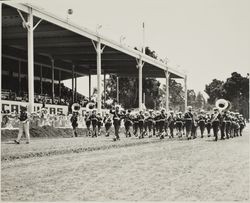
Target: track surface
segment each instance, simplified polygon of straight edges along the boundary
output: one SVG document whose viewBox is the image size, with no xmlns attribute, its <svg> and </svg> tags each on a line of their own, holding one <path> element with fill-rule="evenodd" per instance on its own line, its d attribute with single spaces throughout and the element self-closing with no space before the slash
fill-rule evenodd
<svg viewBox="0 0 250 203">
<path fill-rule="evenodd" d="M 145 200 L 184 201 L 188 200 L 211 201 L 223 200 L 224 201 L 231 201 L 235 200 L 244 201 L 249 201 L 249 138 L 250 130 L 248 125 L 243 136 L 223 141 L 214 142 L 211 138 L 199 138 L 191 141 L 183 140 L 172 140 L 166 139 L 161 142 L 151 143 L 135 146 L 116 148 L 108 148 L 104 150 L 39 157 L 8 161 L 2 161 L 1 188 L 2 200 L 9 201 L 18 201 L 22 200 L 29 201 L 59 201 L 96 200 L 100 201 L 115 200 Z M 71 142 L 67 139 L 50 139 L 51 145 L 47 146 L 48 140 L 36 140 L 29 145 L 9 145 L 2 143 L 2 157 L 6 154 L 17 153 L 17 150 L 24 150 L 24 154 L 28 151 L 32 151 L 35 146 L 40 146 L 38 150 L 51 150 L 53 145 L 58 147 L 64 144 L 68 148 Z M 88 140 L 90 138 L 72 138 L 73 142 L 79 143 L 79 139 L 84 139 Z M 94 142 L 99 143 L 102 138 L 97 138 Z"/>
</svg>

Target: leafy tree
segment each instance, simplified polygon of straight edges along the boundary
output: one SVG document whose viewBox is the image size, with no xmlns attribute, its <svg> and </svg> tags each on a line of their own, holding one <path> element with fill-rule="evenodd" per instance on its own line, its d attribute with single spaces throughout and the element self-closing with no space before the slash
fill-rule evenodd
<svg viewBox="0 0 250 203">
<path fill-rule="evenodd" d="M 237 110 L 241 112 L 245 117 L 248 117 L 249 113 L 249 108 L 248 110 L 249 102 L 249 78 L 245 77 L 242 77 L 241 74 L 237 73 L 238 72 L 233 72 L 231 75 L 231 77 L 227 79 L 223 86 L 223 87 L 225 91 L 225 96 L 224 98 L 230 101 L 232 105 L 232 110 Z"/>
<path fill-rule="evenodd" d="M 176 82 L 176 80 L 170 78 L 169 81 L 169 108 L 178 111 L 184 111 L 184 92 L 183 88 L 181 84 Z M 163 87 L 163 91 L 164 95 L 165 98 L 166 85 L 164 83 Z M 165 105 L 165 100 L 164 102 L 164 107 Z"/>
<path fill-rule="evenodd" d="M 249 118 L 249 80 L 248 76 L 244 77 L 240 74 L 236 72 L 233 72 L 230 78 L 227 78 L 226 82 L 220 81 L 216 79 L 215 79 L 208 85 L 206 85 L 205 91 L 209 96 L 208 102 L 213 105 L 214 105 L 217 99 L 222 98 L 223 98 L 230 101 L 232 105 L 232 110 L 235 111 L 239 111 L 245 118 Z"/>
<path fill-rule="evenodd" d="M 222 98 L 223 98 L 223 97 L 225 93 L 225 89 L 224 91 L 223 86 L 224 82 L 216 79 L 213 79 L 213 80 L 210 84 L 205 86 L 205 91 L 208 95 L 209 96 L 208 103 L 213 104 L 211 105 L 215 104 L 216 100 Z"/>
<path fill-rule="evenodd" d="M 196 95 L 196 100 L 195 105 L 196 109 L 203 109 L 205 105 L 205 99 L 201 92 L 198 92 L 197 97 Z"/>
<path fill-rule="evenodd" d="M 196 94 L 194 90 L 193 89 L 189 90 L 188 88 L 187 93 L 187 105 L 190 106 L 195 106 L 196 96 Z"/>
</svg>

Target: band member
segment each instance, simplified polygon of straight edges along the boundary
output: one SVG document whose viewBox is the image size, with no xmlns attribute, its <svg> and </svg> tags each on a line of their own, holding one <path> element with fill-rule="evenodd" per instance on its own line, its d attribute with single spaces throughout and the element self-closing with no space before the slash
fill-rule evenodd
<svg viewBox="0 0 250 203">
<path fill-rule="evenodd" d="M 87 130 L 87 136 L 91 136 L 91 132 L 90 127 L 91 124 L 90 115 L 89 111 L 87 111 L 84 118 Z"/>
<path fill-rule="evenodd" d="M 20 143 L 21 138 L 24 130 L 25 133 L 26 139 L 26 144 L 29 144 L 30 142 L 29 125 L 29 120 L 27 111 L 27 107 L 23 106 L 20 106 L 20 113 L 18 118 L 20 122 L 19 123 L 19 131 L 17 139 L 13 141 L 17 144 L 21 144 Z"/>
<path fill-rule="evenodd" d="M 212 119 L 212 124 L 213 132 L 215 139 L 216 142 L 218 139 L 218 135 L 219 127 L 220 123 L 221 115 L 218 110 L 218 108 L 214 108 L 213 111 L 214 109 L 214 113 L 211 119 Z"/>
<path fill-rule="evenodd" d="M 125 133 L 126 137 L 131 137 L 132 133 L 132 131 L 131 133 L 133 123 L 131 114 L 131 110 L 128 110 L 124 118 Z"/>
<path fill-rule="evenodd" d="M 186 135 L 189 141 L 190 138 L 191 140 L 191 133 L 193 122 L 193 118 L 192 107 L 190 106 L 187 107 L 188 111 L 189 112 L 186 112 L 184 116 L 185 122 L 186 131 Z"/>
<path fill-rule="evenodd" d="M 182 129 L 183 123 L 182 112 L 179 112 L 176 117 L 175 126 L 176 124 L 177 135 L 179 138 L 182 137 Z"/>
<path fill-rule="evenodd" d="M 235 123 L 234 118 L 234 112 L 230 112 L 231 125 L 230 128 L 230 137 L 233 138 L 234 136 L 234 127 Z"/>
<path fill-rule="evenodd" d="M 221 139 L 224 140 L 225 138 L 225 134 L 226 124 L 226 120 L 227 114 L 226 116 L 227 112 L 225 111 L 223 111 L 221 115 L 220 124 Z"/>
<path fill-rule="evenodd" d="M 191 136 L 193 139 L 197 138 L 197 134 L 198 122 L 198 117 L 196 113 L 194 111 L 193 116 L 193 120 L 191 132 Z"/>
<path fill-rule="evenodd" d="M 145 131 L 143 131 L 144 125 L 144 116 L 142 111 L 140 111 L 138 116 L 139 124 L 138 123 L 139 127 L 139 132 L 140 130 L 139 134 L 140 132 L 139 139 L 144 138 L 143 132 Z"/>
<path fill-rule="evenodd" d="M 159 131 L 160 139 L 164 139 L 164 128 L 166 116 L 165 111 L 165 109 L 162 109 L 158 119 L 159 119 Z"/>
<path fill-rule="evenodd" d="M 97 128 L 98 118 L 96 114 L 96 110 L 94 110 L 93 109 L 92 114 L 90 117 L 91 122 L 92 126 L 92 130 L 93 134 L 92 132 L 92 137 L 97 137 L 97 130 L 96 126 Z"/>
<path fill-rule="evenodd" d="M 234 135 L 235 133 L 234 137 L 238 136 L 237 137 L 239 136 L 240 126 L 238 117 L 239 113 L 237 112 L 235 113 L 234 122 L 235 120 L 234 129 Z"/>
<path fill-rule="evenodd" d="M 151 111 L 150 109 L 148 117 L 146 118 L 148 126 L 148 132 L 149 138 L 151 138 L 153 134 L 152 129 L 153 131 L 154 121 L 154 117 L 152 109 Z"/>
<path fill-rule="evenodd" d="M 242 132 L 246 125 L 245 121 L 242 115 L 240 113 L 239 118 L 240 132 L 240 136 L 242 136 Z"/>
<path fill-rule="evenodd" d="M 169 118 L 167 114 L 166 115 L 164 126 L 165 135 L 168 136 L 169 120 L 167 119 Z"/>
<path fill-rule="evenodd" d="M 159 130 L 160 126 L 159 128 L 160 118 L 160 114 L 162 114 L 158 111 L 157 110 L 156 115 L 154 118 L 155 122 L 154 133 L 156 136 L 157 138 L 159 135 Z"/>
<path fill-rule="evenodd" d="M 77 130 L 78 124 L 78 112 L 73 112 L 73 114 L 71 118 L 70 119 L 73 130 L 73 136 L 77 137 L 78 136 L 77 133 L 76 128 Z"/>
<path fill-rule="evenodd" d="M 212 127 L 211 116 L 208 112 L 206 115 L 206 127 L 208 135 L 209 138 L 211 136 L 210 132 Z"/>
<path fill-rule="evenodd" d="M 97 120 L 98 132 L 98 136 L 102 135 L 101 134 L 101 132 L 102 120 L 101 113 L 98 113 L 97 116 L 98 122 Z"/>
<path fill-rule="evenodd" d="M 121 119 L 125 116 L 123 115 L 119 112 L 119 106 L 117 106 L 114 111 L 112 110 L 110 110 L 110 113 L 113 114 L 113 123 L 115 131 L 115 138 L 112 140 L 115 141 L 120 140 L 119 133 L 121 123 Z"/>
<path fill-rule="evenodd" d="M 198 125 L 200 129 L 201 134 L 201 138 L 203 138 L 205 129 L 206 122 L 205 124 L 206 119 L 205 115 L 204 112 L 205 114 L 204 110 L 201 110 L 200 113 L 201 113 L 198 118 Z"/>
<path fill-rule="evenodd" d="M 139 121 L 138 115 L 139 117 L 138 113 L 135 113 L 133 116 L 132 120 L 133 122 L 133 133 L 135 136 L 136 138 L 138 135 Z"/>
<path fill-rule="evenodd" d="M 226 113 L 224 117 L 225 125 L 226 138 L 229 139 L 229 138 L 231 135 L 230 136 L 231 130 L 231 118 L 228 111 L 226 111 Z"/>
<path fill-rule="evenodd" d="M 144 130 L 143 135 L 147 136 L 148 134 L 148 122 L 147 118 L 149 115 L 148 111 L 147 113 L 146 111 L 144 114 L 144 122 L 143 127 L 144 125 Z"/>
<path fill-rule="evenodd" d="M 167 120 L 168 120 L 169 127 L 170 131 L 170 134 L 169 138 L 174 138 L 174 133 L 173 133 L 175 125 L 175 123 L 174 112 L 172 111 L 170 111 L 170 114 Z"/>
<path fill-rule="evenodd" d="M 112 125 L 112 122 L 111 117 L 109 113 L 106 113 L 106 114 L 103 121 L 105 126 L 106 135 L 104 136 L 108 137 L 110 134 L 110 129 Z"/>
</svg>

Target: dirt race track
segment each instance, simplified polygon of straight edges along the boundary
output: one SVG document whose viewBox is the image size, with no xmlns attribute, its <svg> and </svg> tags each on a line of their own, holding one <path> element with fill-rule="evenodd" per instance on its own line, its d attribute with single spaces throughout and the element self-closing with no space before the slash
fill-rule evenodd
<svg viewBox="0 0 250 203">
<path fill-rule="evenodd" d="M 114 143 L 109 140 L 103 140 L 108 147 L 90 151 L 80 150 L 81 153 L 67 153 L 70 146 L 80 147 L 76 144 L 85 140 L 92 143 L 100 143 L 103 138 L 96 138 L 91 141 L 86 138 L 71 138 L 36 140 L 29 145 L 10 145 L 2 143 L 1 185 L 2 201 L 9 201 L 68 201 L 92 200 L 103 201 L 111 200 L 172 201 L 189 201 L 193 200 L 206 201 L 249 201 L 249 142 L 250 126 L 248 125 L 242 137 L 222 141 L 214 142 L 212 138 L 198 138 L 192 141 L 173 139 L 175 140 L 165 139 L 160 142 L 155 138 L 150 141 L 147 137 L 143 144 L 113 148 Z M 63 149 L 65 153 L 31 158 L 27 156 L 16 158 L 17 154 L 46 151 L 52 150 L 54 145 L 57 150 Z M 129 141 L 124 139 L 120 142 L 142 142 L 134 138 Z M 4 155 L 8 158 L 3 159 Z"/>
</svg>

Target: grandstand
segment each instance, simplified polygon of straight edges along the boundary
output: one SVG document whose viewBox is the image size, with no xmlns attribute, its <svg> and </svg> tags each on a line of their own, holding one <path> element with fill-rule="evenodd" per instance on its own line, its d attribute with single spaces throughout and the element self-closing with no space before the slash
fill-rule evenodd
<svg viewBox="0 0 250 203">
<path fill-rule="evenodd" d="M 71 103 L 84 100 L 83 105 L 87 102 L 88 98 L 78 93 L 76 83 L 78 77 L 85 76 L 89 76 L 89 96 L 90 98 L 91 82 L 91 75 L 97 75 L 97 108 L 100 112 L 102 103 L 101 98 L 101 74 L 115 74 L 119 77 L 139 77 L 139 108 L 142 108 L 142 77 L 166 78 L 166 85 L 168 85 L 169 78 L 183 78 L 185 82 L 185 90 L 187 90 L 186 85 L 187 76 L 161 62 L 146 55 L 142 52 L 130 48 L 106 38 L 94 32 L 88 30 L 44 11 L 27 4 L 12 3 L 8 1 L 4 1 L 1 5 L 0 11 L 1 19 L 1 32 L 2 50 L 0 50 L 2 83 L 1 92 L 1 99 L 4 101 L 28 102 L 30 112 L 34 112 L 34 103 L 41 103 L 44 99 L 47 103 L 67 106 Z M 67 79 L 72 79 L 72 89 L 65 87 L 62 82 Z M 167 87 L 166 107 L 168 110 L 168 89 Z"/>
</svg>

